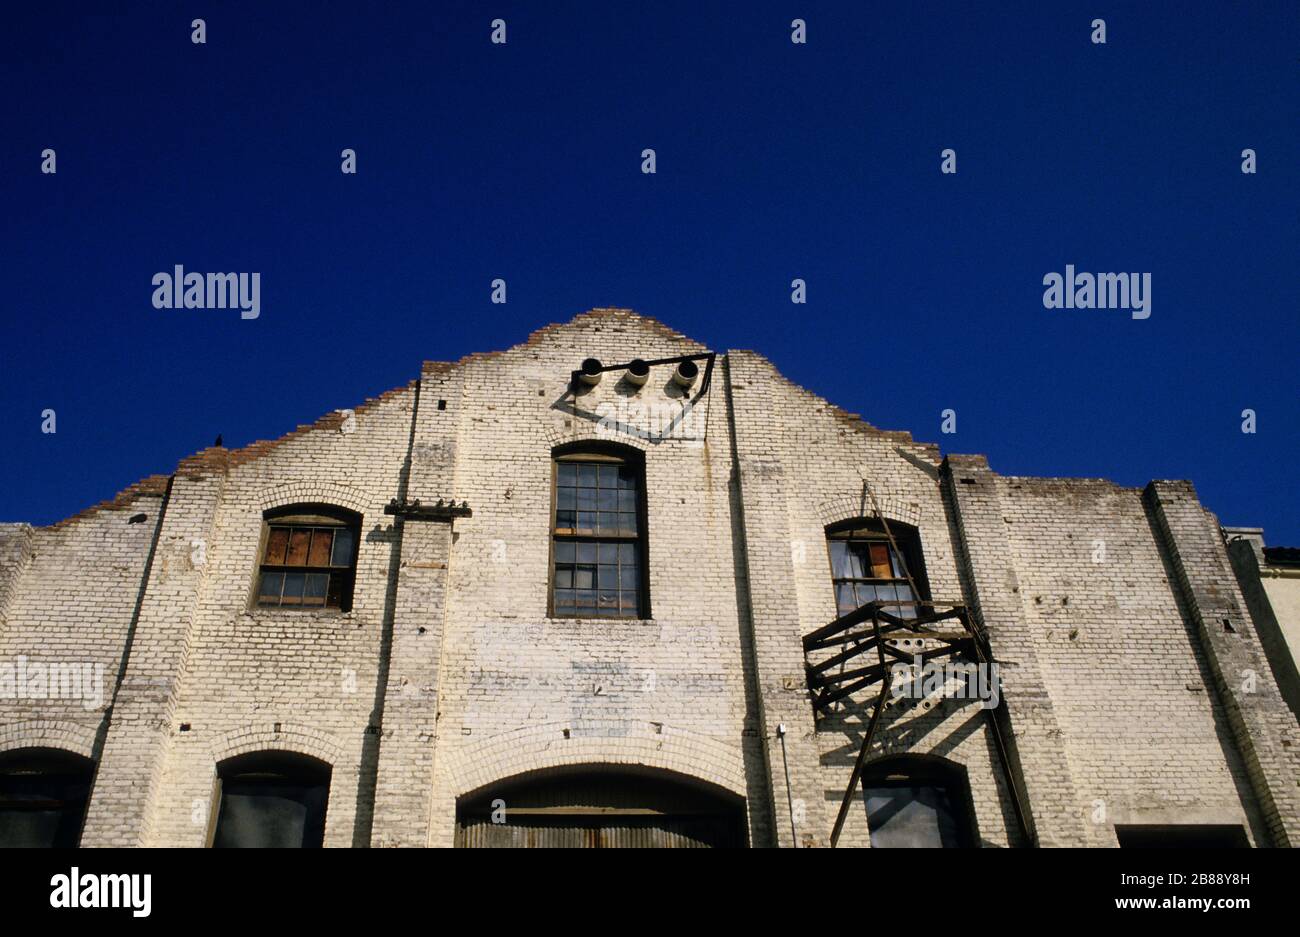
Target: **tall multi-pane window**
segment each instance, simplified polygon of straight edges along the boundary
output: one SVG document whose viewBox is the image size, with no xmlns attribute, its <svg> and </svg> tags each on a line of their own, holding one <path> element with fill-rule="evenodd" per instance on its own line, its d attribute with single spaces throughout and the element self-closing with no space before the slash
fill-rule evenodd
<svg viewBox="0 0 1300 937">
<path fill-rule="evenodd" d="M 588 617 L 649 618 L 645 573 L 645 531 L 643 501 L 643 463 L 630 452 L 627 456 L 587 451 L 557 456 L 554 462 L 554 498 L 551 614 L 555 617 Z"/>
<path fill-rule="evenodd" d="M 880 601 L 885 610 L 901 617 L 917 617 L 916 599 L 926 599 L 919 552 L 919 542 L 914 528 L 897 522 L 890 525 L 894 544 L 877 521 L 860 520 L 828 531 L 828 543 L 838 615 L 842 616 L 869 602 Z M 908 572 L 923 594 L 919 596 L 913 595 Z"/>
<path fill-rule="evenodd" d="M 321 507 L 298 507 L 273 513 L 266 518 L 256 605 L 266 607 L 351 609 L 359 528 L 359 518 L 347 512 Z"/>
</svg>

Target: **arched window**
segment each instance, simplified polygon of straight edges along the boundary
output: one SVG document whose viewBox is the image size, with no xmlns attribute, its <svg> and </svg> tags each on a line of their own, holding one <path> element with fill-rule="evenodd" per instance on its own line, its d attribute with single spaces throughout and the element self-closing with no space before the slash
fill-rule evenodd
<svg viewBox="0 0 1300 937">
<path fill-rule="evenodd" d="M 33 748 L 19 750 L 0 755 L 0 848 L 29 847 L 71 848 L 78 846 L 93 776 L 94 763 L 89 759 L 62 750 Z"/>
<path fill-rule="evenodd" d="M 901 756 L 881 759 L 868 765 L 863 773 L 863 785 L 872 847 L 968 847 L 979 843 L 966 773 L 962 767 L 939 758 L 919 756 Z"/>
<path fill-rule="evenodd" d="M 336 609 L 347 611 L 351 609 L 359 537 L 360 517 L 352 512 L 328 506 L 292 506 L 265 514 L 256 604 L 261 607 Z"/>
<path fill-rule="evenodd" d="M 272 751 L 249 754 L 224 761 L 218 767 L 219 811 L 212 842 L 214 848 L 255 847 L 280 848 L 313 848 L 322 846 L 331 773 L 328 763 L 300 754 Z"/>
<path fill-rule="evenodd" d="M 646 534 L 644 488 L 644 462 L 638 450 L 610 448 L 558 451 L 553 460 L 554 496 L 550 616 L 555 617 L 594 618 L 650 618 L 646 568 Z"/>
<path fill-rule="evenodd" d="M 899 522 L 890 522 L 888 535 L 879 520 L 862 518 L 841 523 L 828 528 L 827 537 L 838 616 L 843 616 L 869 602 L 876 601 L 884 603 L 884 610 L 902 617 L 917 617 L 916 599 L 929 600 L 918 534 L 915 527 Z M 914 596 L 908 577 L 909 571 L 921 595 Z M 891 545 L 889 533 L 898 549 Z"/>
</svg>

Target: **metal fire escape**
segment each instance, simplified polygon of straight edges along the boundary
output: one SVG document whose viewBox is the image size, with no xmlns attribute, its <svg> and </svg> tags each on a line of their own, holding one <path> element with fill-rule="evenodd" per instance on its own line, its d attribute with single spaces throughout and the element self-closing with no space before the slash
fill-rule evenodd
<svg viewBox="0 0 1300 937">
<path fill-rule="evenodd" d="M 900 664 L 924 663 L 938 658 L 957 658 L 986 667 L 994 661 L 986 632 L 970 615 L 965 605 L 921 600 L 910 570 L 903 566 L 914 600 L 906 603 L 918 609 L 916 617 L 902 617 L 884 608 L 898 603 L 869 602 L 803 637 L 807 678 L 815 719 L 824 718 L 837 703 L 879 684 L 879 692 L 831 833 L 831 848 L 837 844 L 858 787 L 892 685 L 894 668 Z M 1003 726 L 1006 705 L 999 693 L 997 707 L 985 709 L 990 730 L 1011 797 L 1018 824 L 1027 843 L 1035 840 L 1023 790 L 1011 766 Z M 903 557 L 871 488 L 864 482 L 864 506 L 869 493 L 873 508 L 871 517 L 880 524 L 896 557 Z M 903 638 L 939 641 L 939 646 L 909 653 L 894 644 Z M 838 653 L 818 660 L 821 653 L 839 647 Z"/>
</svg>

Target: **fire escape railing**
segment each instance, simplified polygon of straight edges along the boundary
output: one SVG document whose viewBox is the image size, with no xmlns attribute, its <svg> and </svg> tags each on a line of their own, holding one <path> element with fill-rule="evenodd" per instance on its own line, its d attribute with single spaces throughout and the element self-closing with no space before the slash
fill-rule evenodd
<svg viewBox="0 0 1300 937">
<path fill-rule="evenodd" d="M 987 635 L 962 604 L 917 601 L 905 603 L 918 609 L 916 617 L 902 617 L 885 609 L 886 604 L 897 607 L 898 603 L 869 602 L 803 637 L 804 655 L 814 655 L 838 647 L 838 652 L 821 660 L 807 659 L 806 673 L 815 719 L 824 718 L 836 704 L 879 683 L 880 689 L 830 836 L 833 849 L 837 844 L 862 775 L 892 685 L 894 668 L 900 664 L 924 663 L 938 658 L 959 657 L 986 667 L 994 661 Z M 999 692 L 997 708 L 985 708 L 993 738 L 1012 798 L 1014 811 L 1026 842 L 1034 842 L 1031 821 L 1021 783 L 1012 769 L 1000 719 L 1005 704 Z M 902 639 L 922 639 L 942 642 L 938 646 L 910 654 L 888 642 Z"/>
</svg>

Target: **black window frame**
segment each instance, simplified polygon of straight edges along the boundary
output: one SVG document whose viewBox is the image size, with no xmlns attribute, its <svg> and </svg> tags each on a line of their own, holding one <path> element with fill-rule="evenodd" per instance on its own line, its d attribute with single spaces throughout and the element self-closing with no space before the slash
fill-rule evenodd
<svg viewBox="0 0 1300 937">
<path fill-rule="evenodd" d="M 558 447 L 552 451 L 547 594 L 547 617 L 552 619 L 636 621 L 652 619 L 649 583 L 649 543 L 645 459 L 640 450 L 615 444 L 587 442 Z M 565 563 L 576 571 L 578 566 L 596 565 L 593 591 L 599 593 L 599 565 L 599 550 L 601 544 L 632 545 L 636 574 L 636 607 L 631 614 L 622 614 L 622 581 L 617 592 L 620 599 L 618 614 L 598 614 L 582 614 L 557 611 L 557 546 L 564 543 L 597 544 L 596 563 Z M 560 465 L 575 463 L 614 466 L 632 473 L 635 483 L 635 508 L 636 530 L 630 533 L 622 529 L 607 531 L 577 527 L 563 528 L 558 526 L 560 507 Z M 618 561 L 621 580 L 622 556 Z"/>
<path fill-rule="evenodd" d="M 334 505 L 314 503 L 299 503 L 264 511 L 257 555 L 257 568 L 250 600 L 251 609 L 257 611 L 279 611 L 325 613 L 344 613 L 352 611 L 361 533 L 362 515 Z M 330 563 L 326 565 L 276 563 L 268 561 L 274 532 L 281 529 L 298 530 L 347 530 L 351 536 L 351 546 L 346 565 L 336 565 L 334 552 L 337 547 L 337 533 L 332 534 Z M 326 576 L 326 587 L 321 603 L 285 603 L 283 589 L 289 575 L 304 575 L 304 600 L 308 576 Z M 278 602 L 263 601 L 264 580 L 269 576 L 281 576 Z M 289 533 L 283 558 L 286 562 L 293 534 Z M 310 560 L 311 542 L 309 538 L 307 555 Z M 338 600 L 337 604 L 329 604 L 335 594 Z"/>
</svg>

